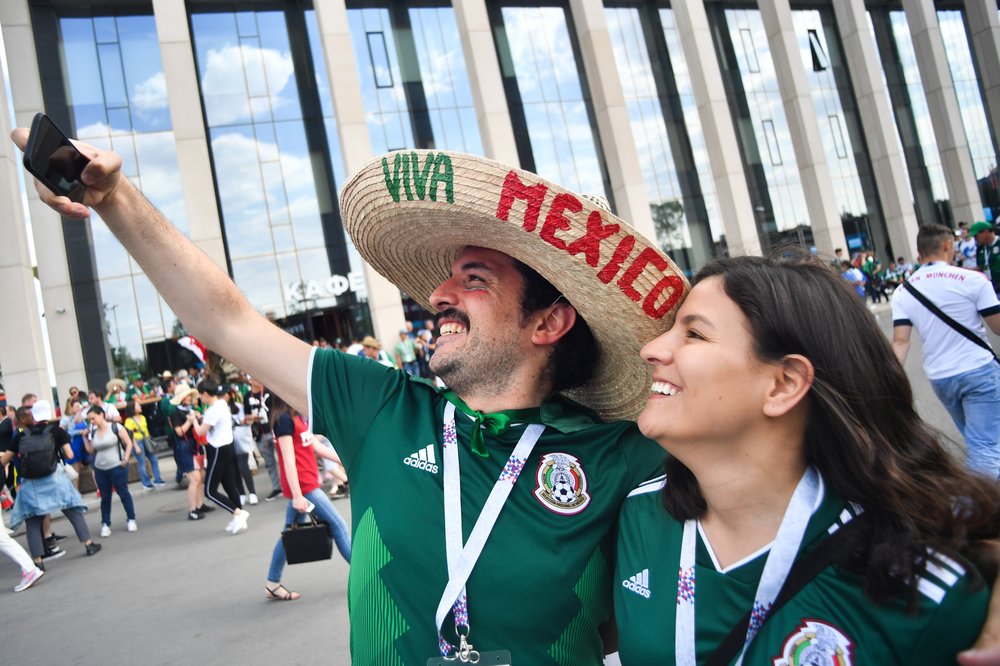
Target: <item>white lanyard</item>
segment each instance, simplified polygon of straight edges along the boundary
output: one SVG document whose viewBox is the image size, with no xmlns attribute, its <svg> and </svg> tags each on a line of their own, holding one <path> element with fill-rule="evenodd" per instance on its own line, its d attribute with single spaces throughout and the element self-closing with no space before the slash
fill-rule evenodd
<svg viewBox="0 0 1000 666">
<path fill-rule="evenodd" d="M 449 580 L 436 610 L 436 624 L 442 657 L 455 654 L 455 648 L 443 638 L 440 630 L 449 610 L 453 610 L 457 633 L 464 638 L 469 632 L 468 610 L 465 586 L 506 501 L 527 459 L 545 428 L 543 424 L 528 425 L 514 449 L 488 497 L 464 547 L 463 538 L 458 445 L 455 422 L 455 406 L 450 402 L 445 405 L 443 436 L 443 469 L 446 550 Z"/>
<path fill-rule="evenodd" d="M 766 561 L 756 592 L 745 642 L 735 665 L 741 665 L 748 646 L 767 617 L 773 604 L 791 569 L 803 540 L 806 529 L 820 491 L 820 476 L 814 468 L 809 467 L 797 485 L 780 525 Z M 682 539 L 675 624 L 675 663 L 679 666 L 692 666 L 696 665 L 695 632 L 695 598 L 696 594 L 695 564 L 697 520 L 685 520 Z"/>
</svg>

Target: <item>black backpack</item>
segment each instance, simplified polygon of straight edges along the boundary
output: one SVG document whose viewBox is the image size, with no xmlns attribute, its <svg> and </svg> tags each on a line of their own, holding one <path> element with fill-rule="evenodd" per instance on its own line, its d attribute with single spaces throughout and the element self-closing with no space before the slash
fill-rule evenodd
<svg viewBox="0 0 1000 666">
<path fill-rule="evenodd" d="M 36 434 L 29 430 L 24 431 L 18 442 L 20 476 L 29 479 L 35 479 L 47 477 L 56 471 L 59 459 L 55 439 L 52 431 L 56 427 L 53 423 L 44 427 L 42 431 Z"/>
</svg>

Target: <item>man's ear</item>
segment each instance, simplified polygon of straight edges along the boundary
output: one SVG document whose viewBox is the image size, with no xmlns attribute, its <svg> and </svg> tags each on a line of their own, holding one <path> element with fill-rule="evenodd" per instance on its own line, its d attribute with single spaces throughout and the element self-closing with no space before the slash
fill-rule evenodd
<svg viewBox="0 0 1000 666">
<path fill-rule="evenodd" d="M 562 300 L 538 312 L 533 315 L 535 323 L 532 338 L 533 343 L 541 346 L 554 344 L 571 330 L 576 321 L 577 313 L 574 307 Z"/>
<path fill-rule="evenodd" d="M 798 354 L 787 355 L 772 367 L 773 376 L 774 380 L 765 398 L 763 409 L 765 415 L 772 417 L 783 416 L 801 403 L 811 388 L 816 373 L 810 359 Z"/>
</svg>

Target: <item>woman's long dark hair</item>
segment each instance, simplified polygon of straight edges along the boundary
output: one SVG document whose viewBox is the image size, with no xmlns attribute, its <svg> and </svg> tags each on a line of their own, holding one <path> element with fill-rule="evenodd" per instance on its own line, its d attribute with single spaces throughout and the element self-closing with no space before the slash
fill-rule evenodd
<svg viewBox="0 0 1000 666">
<path fill-rule="evenodd" d="M 270 392 L 271 402 L 271 409 L 269 415 L 269 422 L 272 430 L 280 415 L 287 414 L 294 420 L 299 413 L 288 404 L 285 400 L 275 393 Z"/>
<path fill-rule="evenodd" d="M 720 277 L 725 294 L 740 308 L 751 332 L 756 356 L 764 362 L 778 361 L 789 354 L 800 354 L 811 360 L 816 372 L 808 398 L 809 415 L 804 440 L 807 462 L 819 470 L 829 488 L 843 499 L 861 504 L 867 517 L 853 565 L 864 577 L 865 594 L 878 602 L 906 592 L 914 609 L 917 599 L 917 577 L 923 570 L 928 547 L 953 558 L 970 539 L 996 536 L 1000 527 L 1000 487 L 996 482 L 963 469 L 942 445 L 939 434 L 915 413 L 910 384 L 888 341 L 862 302 L 851 292 L 850 285 L 824 263 L 799 249 L 779 248 L 769 256 L 720 259 L 707 264 L 695 277 L 694 284 L 710 277 Z M 694 475 L 675 458 L 667 458 L 666 510 L 680 520 L 701 516 L 707 508 Z"/>
</svg>

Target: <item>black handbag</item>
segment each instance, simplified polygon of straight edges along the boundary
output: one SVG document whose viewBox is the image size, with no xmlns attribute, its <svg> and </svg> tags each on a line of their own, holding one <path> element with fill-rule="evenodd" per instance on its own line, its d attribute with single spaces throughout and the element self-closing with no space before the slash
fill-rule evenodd
<svg viewBox="0 0 1000 666">
<path fill-rule="evenodd" d="M 287 525 L 281 536 L 288 564 L 295 564 L 330 559 L 332 556 L 333 540 L 329 532 L 329 527 L 326 522 L 318 521 L 313 514 L 309 512 L 309 522 Z"/>
</svg>

